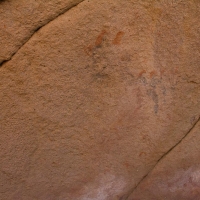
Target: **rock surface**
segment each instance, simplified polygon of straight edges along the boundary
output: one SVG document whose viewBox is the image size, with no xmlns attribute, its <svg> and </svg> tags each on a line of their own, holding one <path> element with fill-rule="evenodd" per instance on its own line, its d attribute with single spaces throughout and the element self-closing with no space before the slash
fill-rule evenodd
<svg viewBox="0 0 200 200">
<path fill-rule="evenodd" d="M 84 0 L 50 0 L 52 1 L 46 0 L 16 0 L 18 1 L 12 0 L 0 0 L 0 44 L 1 48 L 0 49 L 0 64 L 5 61 L 10 60 L 12 56 L 16 53 L 16 51 L 22 47 L 37 30 L 53 19 L 79 3 Z"/>
<path fill-rule="evenodd" d="M 200 123 L 198 123 L 188 136 L 183 140 L 181 142 L 174 150 L 167 154 L 165 158 L 159 162 L 152 172 L 145 178 L 128 199 L 133 200 L 139 199 L 146 200 L 151 199 L 158 200 L 162 199 L 177 200 L 198 200 L 200 196 L 200 160 L 199 158 L 200 154 L 200 147 L 199 143 L 200 139 Z"/>
<path fill-rule="evenodd" d="M 0 90 L 0 130 L 1 134 L 0 143 L 0 200 L 116 200 L 195 199 L 200 199 L 200 164 L 198 159 L 200 155 L 199 147 L 200 139 L 200 22 L 200 2 L 196 0 L 181 1 L 167 0 L 156 1 L 148 0 L 129 0 L 125 1 L 117 0 L 41 1 L 5 0 L 0 2 L 0 24 L 1 28 L 0 39 L 1 48 L 0 53 Z"/>
</svg>

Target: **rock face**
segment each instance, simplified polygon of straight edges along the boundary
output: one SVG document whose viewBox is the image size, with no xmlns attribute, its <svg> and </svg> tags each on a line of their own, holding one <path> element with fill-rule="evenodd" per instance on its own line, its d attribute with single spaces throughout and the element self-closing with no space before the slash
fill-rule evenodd
<svg viewBox="0 0 200 200">
<path fill-rule="evenodd" d="M 19 49 L 25 44 L 34 33 L 36 31 L 47 23 L 52 20 L 59 15 L 65 12 L 82 1 L 84 0 L 42 0 L 44 1 L 39 0 L 35 1 L 31 0 L 16 0 L 18 1 L 10 0 L 0 0 L 0 47 L 1 45 L 0 52 L 0 63 L 11 59 L 11 58 L 16 52 Z"/>
<path fill-rule="evenodd" d="M 61 0 L 57 1 L 5 0 L 0 2 L 0 42 L 1 46 L 0 51 L 0 134 L 0 200 L 144 200 L 158 200 L 162 199 L 173 200 L 181 199 L 196 200 L 200 199 L 200 53 L 200 1 L 196 0 L 156 0 L 129 0 L 125 1 L 117 0 Z"/>
<path fill-rule="evenodd" d="M 200 163 L 199 156 L 200 148 L 199 146 L 200 136 L 199 132 L 200 126 L 198 123 L 188 136 L 177 146 L 162 160 L 158 164 L 143 182 L 136 188 L 132 194 L 128 199 L 134 200 L 139 199 L 145 200 L 152 199 L 169 199 L 173 200 L 182 199 L 190 200 L 199 199 L 200 195 L 200 168 L 199 170 Z"/>
</svg>

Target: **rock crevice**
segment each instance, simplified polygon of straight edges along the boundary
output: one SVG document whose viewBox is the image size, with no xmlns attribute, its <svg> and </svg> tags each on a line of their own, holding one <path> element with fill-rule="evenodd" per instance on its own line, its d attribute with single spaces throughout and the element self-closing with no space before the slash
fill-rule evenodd
<svg viewBox="0 0 200 200">
<path fill-rule="evenodd" d="M 30 36 L 28 36 L 26 40 L 24 40 L 20 47 L 17 49 L 16 50 L 13 54 L 12 52 L 12 56 L 11 54 L 8 59 L 1 61 L 0 59 L 0 67 L 1 67 L 6 63 L 11 60 L 16 53 L 32 38 L 35 33 L 36 33 L 42 28 L 48 24 L 53 21 L 60 16 L 64 14 L 81 3 L 85 0 L 79 0 L 78 2 L 74 1 L 77 3 L 72 3 L 69 8 L 67 5 L 67 7 L 55 16 L 52 18 L 50 18 L 44 21 L 44 24 L 39 25 L 41 26 L 35 27 L 35 30 L 33 30 Z"/>
<path fill-rule="evenodd" d="M 131 195 L 139 186 L 144 180 L 148 178 L 149 175 L 162 160 L 165 159 L 166 156 L 170 153 L 179 145 L 180 145 L 183 140 L 190 134 L 192 130 L 196 127 L 200 120 L 200 116 L 199 116 L 195 123 L 193 125 L 185 135 L 173 146 L 165 153 L 160 157 L 156 163 L 151 169 L 138 183 L 131 191 L 125 200 L 128 200 Z"/>
</svg>

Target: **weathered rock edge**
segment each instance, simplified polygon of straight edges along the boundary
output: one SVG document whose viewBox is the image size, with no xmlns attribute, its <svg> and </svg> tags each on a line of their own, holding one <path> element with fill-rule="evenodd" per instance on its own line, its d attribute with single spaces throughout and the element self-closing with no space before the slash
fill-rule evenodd
<svg viewBox="0 0 200 200">
<path fill-rule="evenodd" d="M 185 135 L 173 146 L 165 153 L 160 157 L 156 163 L 151 169 L 138 183 L 131 191 L 124 200 L 128 200 L 131 195 L 139 186 L 144 180 L 146 180 L 151 173 L 160 162 L 170 153 L 179 145 L 180 145 L 182 141 L 186 138 L 197 125 L 200 121 L 200 116 L 199 116 L 195 123 L 193 125 Z"/>
<path fill-rule="evenodd" d="M 81 3 L 85 0 L 79 0 L 81 1 L 75 4 L 73 4 L 69 7 L 67 7 L 61 12 L 53 18 L 48 20 L 47 22 L 40 26 L 35 28 L 35 30 L 33 32 L 23 44 L 12 54 L 8 60 L 3 60 L 5 61 L 0 62 L 0 68 L 6 63 L 10 61 L 10 59 L 11 61 L 14 55 L 15 57 L 15 53 L 16 55 L 18 51 L 31 39 L 35 34 L 36 33 L 42 28 L 47 25 L 51 22 L 53 21 L 60 16 L 64 14 Z"/>
</svg>

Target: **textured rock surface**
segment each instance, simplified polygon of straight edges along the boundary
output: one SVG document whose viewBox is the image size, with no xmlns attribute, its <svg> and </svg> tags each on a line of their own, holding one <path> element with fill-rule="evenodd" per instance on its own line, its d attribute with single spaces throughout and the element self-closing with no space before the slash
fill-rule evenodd
<svg viewBox="0 0 200 200">
<path fill-rule="evenodd" d="M 0 72 L 0 130 L 1 134 L 0 143 L 0 195 L 2 200 L 72 200 L 104 200 L 183 199 L 199 199 L 199 172 L 200 168 L 198 158 L 200 154 L 198 145 L 200 141 L 199 135 L 200 97 L 200 21 L 200 2 L 196 0 L 184 1 L 179 0 L 175 1 L 98 0 L 84 1 L 35 1 L 5 1 L 0 2 L 0 17 L 2 21 L 0 61 L 9 60 L 1 65 Z"/>
<path fill-rule="evenodd" d="M 155 168 L 149 175 L 137 188 L 128 199 L 134 200 L 139 199 L 145 200 L 152 199 L 158 200 L 163 199 L 175 200 L 179 199 L 184 200 L 198 200 L 200 196 L 200 161 L 199 159 L 200 155 L 200 147 L 199 143 L 200 139 L 200 123 L 198 123 L 188 136 L 171 152 L 162 160 L 157 165 Z"/>
<path fill-rule="evenodd" d="M 1 45 L 0 52 L 0 65 L 4 61 L 10 60 L 10 59 L 16 52 L 33 34 L 33 33 L 60 14 L 63 13 L 72 7 L 84 0 L 50 0 L 52 1 L 46 0 L 16 0 L 18 1 L 12 0 L 0 0 L 0 47 Z"/>
</svg>

